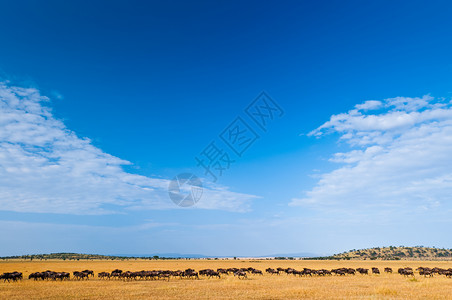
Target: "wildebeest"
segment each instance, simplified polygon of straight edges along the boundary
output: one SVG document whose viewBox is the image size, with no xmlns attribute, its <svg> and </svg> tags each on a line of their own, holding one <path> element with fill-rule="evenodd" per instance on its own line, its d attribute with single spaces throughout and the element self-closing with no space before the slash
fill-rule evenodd
<svg viewBox="0 0 452 300">
<path fill-rule="evenodd" d="M 358 268 L 355 270 L 359 272 L 359 273 L 364 275 L 365 273 L 367 275 L 369 270 L 364 268 Z"/>
<path fill-rule="evenodd" d="M 434 270 L 430 268 L 429 268 L 420 267 L 416 269 L 419 273 L 419 275 L 426 277 L 433 277 L 434 273 L 437 272 L 438 274 L 441 273 L 441 270 Z"/>
<path fill-rule="evenodd" d="M 380 274 L 380 270 L 378 268 L 374 267 L 372 267 L 372 273 L 375 274 Z"/>
<path fill-rule="evenodd" d="M 79 280 L 88 279 L 89 277 L 90 276 L 86 273 L 77 271 L 74 271 L 73 274 L 75 279 Z"/>
<path fill-rule="evenodd" d="M 328 275 L 332 275 L 332 274 L 329 270 L 323 269 L 319 269 L 321 270 L 316 270 L 315 273 L 317 275 L 324 276 Z"/>
<path fill-rule="evenodd" d="M 346 276 L 344 275 L 348 274 L 348 269 L 346 268 L 339 268 L 337 269 L 333 269 L 332 268 L 331 273 L 337 274 L 335 275 Z"/>
<path fill-rule="evenodd" d="M 313 276 L 312 275 L 314 272 L 314 270 L 308 268 L 305 268 L 301 271 L 301 275 L 309 276 Z"/>
<path fill-rule="evenodd" d="M 164 279 L 166 278 L 169 282 L 171 274 L 167 273 L 160 273 L 158 276 L 158 278 L 162 278 Z"/>
<path fill-rule="evenodd" d="M 111 274 L 110 276 L 110 273 L 106 272 L 101 272 L 99 273 L 98 274 L 98 278 L 103 279 L 110 278 Z"/>
<path fill-rule="evenodd" d="M 63 280 L 68 279 L 69 281 L 70 277 L 70 273 L 64 272 L 53 272 L 53 273 L 49 275 L 49 279 L 56 280 L 58 279 L 62 281 Z"/>
<path fill-rule="evenodd" d="M 182 270 L 175 270 L 177 271 L 172 271 L 172 274 L 170 274 L 174 277 L 178 277 L 177 276 L 181 278 L 182 278 L 183 272 Z"/>
<path fill-rule="evenodd" d="M 347 268 L 343 267 L 344 268 L 340 268 L 331 270 L 331 273 L 335 273 L 337 275 L 344 276 L 348 274 L 355 275 L 356 272 L 355 269 L 351 268 Z"/>
<path fill-rule="evenodd" d="M 21 272 L 14 271 L 16 272 L 10 272 L 4 273 L 1 275 L 0 276 L 0 280 L 3 279 L 5 283 L 7 280 L 8 282 L 12 281 L 15 282 L 23 279 L 23 276 Z"/>
<path fill-rule="evenodd" d="M 288 269 L 284 269 L 284 272 L 287 274 L 293 274 L 293 270 L 294 271 L 296 270 L 292 268 L 286 268 Z"/>
<path fill-rule="evenodd" d="M 400 268 L 399 267 L 398 272 L 400 275 L 409 276 L 414 276 L 414 272 L 413 272 L 412 268 L 408 267 L 404 268 Z"/>
<path fill-rule="evenodd" d="M 423 268 L 425 269 L 429 269 L 434 273 L 438 274 L 439 275 L 443 275 L 443 274 L 446 270 L 442 268 L 441 268 L 436 267 L 432 269 L 428 268 Z"/>
<path fill-rule="evenodd" d="M 211 270 L 213 271 L 210 271 L 207 275 L 210 277 L 208 278 L 215 277 L 216 277 L 220 279 L 221 277 L 219 272 L 215 271 Z"/>
<path fill-rule="evenodd" d="M 386 267 L 384 268 L 384 272 L 388 273 L 392 273 L 393 272 L 392 268 Z"/>
<path fill-rule="evenodd" d="M 199 275 L 207 275 L 212 271 L 214 270 L 211 269 L 204 269 L 199 271 Z"/>
<path fill-rule="evenodd" d="M 69 280 L 70 278 L 70 273 L 66 272 L 60 272 L 62 273 L 58 273 L 58 279 L 62 280 L 67 279 Z"/>
<path fill-rule="evenodd" d="M 346 274 L 345 270 L 344 269 L 346 268 L 340 268 L 338 269 L 333 269 L 332 268 L 331 273 L 337 274 L 335 275 L 345 276 Z"/>
<path fill-rule="evenodd" d="M 260 270 L 256 269 L 252 269 L 251 272 L 252 274 L 256 274 L 263 275 L 263 272 Z"/>
<path fill-rule="evenodd" d="M 111 277 L 119 279 L 121 274 L 123 271 L 119 269 L 116 269 L 111 272 Z"/>
<path fill-rule="evenodd" d="M 222 274 L 226 274 L 227 276 L 228 272 L 227 270 L 222 268 L 218 268 L 217 271 L 218 273 Z"/>
<path fill-rule="evenodd" d="M 236 276 L 240 279 L 248 278 L 247 277 L 247 276 L 246 272 L 242 271 L 238 271 L 234 273 L 234 276 Z"/>
<path fill-rule="evenodd" d="M 94 271 L 92 270 L 84 270 L 81 272 L 88 274 L 86 275 L 94 277 Z"/>
<path fill-rule="evenodd" d="M 126 280 L 127 279 L 131 279 L 132 277 L 132 272 L 130 271 L 124 271 L 126 272 L 122 272 L 119 276 L 119 278 Z"/>
<path fill-rule="evenodd" d="M 199 279 L 198 272 L 197 272 L 193 269 L 189 269 L 191 268 L 187 269 L 183 272 L 181 276 L 183 277 L 190 278 L 195 278 Z"/>
<path fill-rule="evenodd" d="M 220 278 L 220 273 L 217 271 L 215 271 L 211 269 L 204 269 L 199 271 L 199 275 L 204 275 L 209 277 L 209 278 L 213 277 L 217 277 Z"/>
<path fill-rule="evenodd" d="M 30 279 L 34 279 L 36 281 L 40 279 L 43 280 L 45 279 L 45 276 L 43 272 L 33 272 L 35 273 L 31 273 L 28 278 Z"/>
<path fill-rule="evenodd" d="M 279 275 L 280 274 L 279 271 L 276 270 L 271 268 L 267 268 L 265 271 L 270 274 L 272 275 L 275 274 Z"/>
<path fill-rule="evenodd" d="M 229 268 L 228 267 L 227 272 L 233 274 L 237 272 L 238 271 L 240 270 L 236 268 Z"/>
</svg>

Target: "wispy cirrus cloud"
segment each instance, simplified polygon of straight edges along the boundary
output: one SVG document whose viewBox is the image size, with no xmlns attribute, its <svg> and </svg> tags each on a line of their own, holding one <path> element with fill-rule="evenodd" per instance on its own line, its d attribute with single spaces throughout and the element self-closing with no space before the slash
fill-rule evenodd
<svg viewBox="0 0 452 300">
<path fill-rule="evenodd" d="M 356 105 L 354 109 L 347 112 L 331 116 L 330 120 L 308 134 L 319 137 L 329 133 L 339 134 L 339 140 L 351 146 L 349 151 L 334 154 L 330 161 L 341 164 L 335 170 L 321 175 L 316 185 L 310 190 L 306 191 L 303 197 L 292 199 L 290 205 L 354 211 L 358 209 L 365 209 L 370 213 L 386 211 L 414 213 L 437 212 L 445 213 L 451 211 L 452 193 L 452 103 L 443 99 L 438 100 L 428 95 L 420 98 L 397 97 L 380 101 L 372 100 Z"/>
<path fill-rule="evenodd" d="M 24 212 L 82 214 L 93 214 L 112 213 L 107 207 L 115 207 L 119 209 L 166 209 L 177 208 L 168 197 L 167 191 L 169 180 L 136 175 L 124 171 L 123 167 L 131 163 L 109 154 L 94 146 L 89 139 L 80 137 L 52 115 L 49 98 L 41 95 L 38 89 L 12 86 L 3 81 L 0 85 L 0 210 Z M 205 196 L 197 203 L 196 208 L 242 211 L 249 209 L 250 202 L 257 196 L 233 192 L 224 187 L 210 186 L 204 190 Z"/>
</svg>

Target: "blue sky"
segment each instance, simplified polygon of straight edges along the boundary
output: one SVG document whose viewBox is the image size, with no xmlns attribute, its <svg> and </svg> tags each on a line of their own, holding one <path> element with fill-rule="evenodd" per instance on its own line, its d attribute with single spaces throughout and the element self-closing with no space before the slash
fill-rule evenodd
<svg viewBox="0 0 452 300">
<path fill-rule="evenodd" d="M 272 2 L 244 1 L 108 1 L 9 1 L 0 3 L 0 173 L 0 220 L 3 230 L 0 255 L 67 251 L 97 253 L 197 253 L 209 255 L 258 255 L 306 252 L 328 254 L 355 248 L 390 245 L 426 245 L 451 248 L 450 227 L 452 176 L 450 129 L 452 62 L 451 5 L 444 1 L 379 2 L 347 1 L 276 1 Z M 236 160 L 214 184 L 194 160 L 211 141 L 221 142 L 219 135 L 238 115 L 249 121 L 260 138 L 240 157 L 232 157 Z M 194 207 L 180 208 L 170 201 L 166 189 L 173 176 L 188 171 L 204 179 L 204 196 Z M 245 108 L 264 90 L 284 109 L 284 116 L 273 119 L 265 133 L 245 115 Z"/>
</svg>

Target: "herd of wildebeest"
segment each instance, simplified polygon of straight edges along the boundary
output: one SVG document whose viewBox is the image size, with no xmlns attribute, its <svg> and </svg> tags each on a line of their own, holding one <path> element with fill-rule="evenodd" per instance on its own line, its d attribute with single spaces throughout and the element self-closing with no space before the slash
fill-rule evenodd
<svg viewBox="0 0 452 300">
<path fill-rule="evenodd" d="M 219 278 L 223 276 L 233 275 L 240 279 L 246 279 L 250 275 L 263 275 L 263 271 L 250 267 L 248 268 L 218 268 L 217 270 L 209 269 L 205 269 L 197 271 L 193 269 L 179 270 L 175 271 L 167 270 L 135 271 L 135 272 L 116 269 L 111 272 L 101 272 L 97 274 L 98 278 L 105 280 L 111 279 L 126 280 L 152 280 L 163 279 L 168 281 L 172 278 L 189 279 L 200 279 L 200 277 L 210 278 L 214 277 Z M 379 268 L 374 267 L 370 269 L 362 268 L 343 268 L 329 270 L 323 269 L 318 270 L 306 268 L 302 270 L 298 270 L 291 268 L 268 268 L 264 271 L 271 275 L 277 275 L 284 274 L 296 276 L 333 276 L 331 275 L 343 276 L 361 274 L 361 275 L 380 274 Z M 67 272 L 56 272 L 48 270 L 47 271 L 31 273 L 27 278 L 36 281 L 43 280 L 71 280 L 71 274 Z M 416 270 L 421 276 L 430 277 L 437 275 L 442 275 L 452 279 L 452 269 L 419 267 Z M 0 281 L 7 282 L 16 282 L 23 279 L 23 274 L 20 272 L 9 272 L 0 275 Z M 95 273 L 91 270 L 84 270 L 82 271 L 74 271 L 72 274 L 72 279 L 77 280 L 87 280 L 95 277 Z M 415 276 L 415 271 L 409 267 L 397 269 L 399 274 L 405 276 Z M 385 267 L 384 272 L 389 273 L 393 273 L 393 268 Z"/>
</svg>

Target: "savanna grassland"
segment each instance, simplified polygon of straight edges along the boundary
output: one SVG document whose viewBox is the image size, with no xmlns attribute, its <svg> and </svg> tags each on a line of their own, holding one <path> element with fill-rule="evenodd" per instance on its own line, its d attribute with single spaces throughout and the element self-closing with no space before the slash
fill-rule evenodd
<svg viewBox="0 0 452 300">
<path fill-rule="evenodd" d="M 425 278 L 417 273 L 415 278 L 408 278 L 397 274 L 398 267 L 411 267 L 415 269 L 420 266 L 429 267 L 452 268 L 452 261 L 325 261 L 295 260 L 291 261 L 265 260 L 142 260 L 116 261 L 107 260 L 93 261 L 56 261 L 8 261 L 0 262 L 0 273 L 18 271 L 23 273 L 24 281 L 7 283 L 0 282 L 0 299 L 231 299 L 299 299 L 303 298 L 330 299 L 452 299 L 452 279 L 437 275 L 432 278 Z M 278 275 L 249 275 L 247 279 L 240 280 L 232 275 L 223 275 L 221 279 L 212 278 L 186 279 L 172 278 L 168 281 L 164 280 L 101 280 L 97 278 L 97 272 L 106 271 L 110 272 L 116 268 L 133 271 L 166 269 L 173 270 L 192 268 L 196 270 L 209 268 L 213 269 L 251 267 L 264 271 L 267 267 L 327 269 L 345 267 L 356 268 L 360 267 L 367 268 L 378 267 L 383 272 L 384 267 L 393 267 L 395 274 L 367 275 L 328 276 L 322 277 L 302 277 L 284 274 Z M 90 269 L 96 272 L 96 278 L 83 281 L 34 281 L 28 279 L 29 273 L 48 270 L 70 272 Z"/>
</svg>

